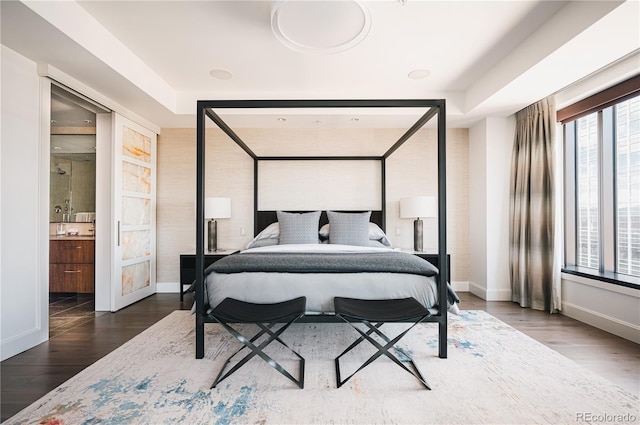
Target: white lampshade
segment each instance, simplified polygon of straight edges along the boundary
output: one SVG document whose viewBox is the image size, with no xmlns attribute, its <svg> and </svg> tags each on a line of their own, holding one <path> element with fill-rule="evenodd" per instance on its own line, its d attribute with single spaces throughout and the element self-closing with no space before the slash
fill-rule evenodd
<svg viewBox="0 0 640 425">
<path fill-rule="evenodd" d="M 211 198 L 206 198 L 205 203 L 205 218 L 215 219 L 218 218 L 231 218 L 231 198 L 215 197 Z"/>
<path fill-rule="evenodd" d="M 417 197 L 403 198 L 400 201 L 400 218 L 410 218 L 437 217 L 437 203 L 435 197 L 427 196 L 421 196 Z"/>
</svg>

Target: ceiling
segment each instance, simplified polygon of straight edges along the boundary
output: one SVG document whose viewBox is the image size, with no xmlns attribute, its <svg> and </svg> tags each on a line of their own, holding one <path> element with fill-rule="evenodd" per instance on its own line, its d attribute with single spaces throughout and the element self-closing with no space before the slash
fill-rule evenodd
<svg viewBox="0 0 640 425">
<path fill-rule="evenodd" d="M 71 93 L 64 88 L 56 85 L 52 85 L 51 92 L 51 107 L 52 111 L 51 124 L 51 128 L 78 128 L 78 127 L 95 129 L 96 112 L 105 112 L 82 98 Z"/>
<path fill-rule="evenodd" d="M 263 1 L 1 1 L 1 43 L 38 63 L 40 73 L 61 80 L 76 82 L 77 90 L 112 109 L 129 111 L 156 127 L 195 127 L 196 100 L 227 99 L 447 99 L 447 126 L 466 127 L 487 116 L 506 116 L 585 77 L 618 60 L 636 54 L 640 48 L 640 7 L 638 1 L 443 1 L 393 0 L 360 2 L 370 21 L 363 23 L 358 9 L 332 10 L 356 4 L 347 0 L 287 3 Z M 232 127 L 319 126 L 405 127 L 415 121 L 416 111 L 243 111 L 220 113 Z M 284 43 L 272 30 L 272 12 L 279 9 L 283 19 L 275 27 L 304 41 L 311 49 Z M 347 51 L 334 48 L 340 35 L 353 40 L 355 30 L 367 28 Z M 429 76 L 419 79 L 408 78 L 415 71 Z"/>
</svg>

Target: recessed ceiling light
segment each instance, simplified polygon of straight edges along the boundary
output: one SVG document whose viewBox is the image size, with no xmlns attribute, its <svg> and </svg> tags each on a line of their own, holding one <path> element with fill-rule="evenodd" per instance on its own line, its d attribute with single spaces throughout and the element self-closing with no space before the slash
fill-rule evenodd
<svg viewBox="0 0 640 425">
<path fill-rule="evenodd" d="M 429 71 L 425 69 L 416 69 L 409 72 L 408 76 L 410 79 L 414 79 L 414 80 L 427 78 L 430 74 L 430 71 Z"/>
<path fill-rule="evenodd" d="M 222 69 L 214 69 L 210 71 L 210 75 L 216 79 L 227 80 L 231 79 L 234 75 L 232 73 L 226 70 Z"/>
</svg>

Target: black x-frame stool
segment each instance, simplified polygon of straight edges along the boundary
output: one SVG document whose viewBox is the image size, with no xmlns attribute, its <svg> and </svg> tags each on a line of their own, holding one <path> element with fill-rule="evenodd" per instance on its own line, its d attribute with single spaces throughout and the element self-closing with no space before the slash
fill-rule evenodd
<svg viewBox="0 0 640 425">
<path fill-rule="evenodd" d="M 334 304 L 336 316 L 351 325 L 361 336 L 335 359 L 335 363 L 337 378 L 337 387 L 339 388 L 359 371 L 366 367 L 379 357 L 384 355 L 419 380 L 427 389 L 431 389 L 408 353 L 394 345 L 414 327 L 430 316 L 430 312 L 414 298 L 369 300 L 335 297 Z M 377 348 L 377 352 L 368 359 L 354 372 L 342 381 L 341 376 L 339 359 L 365 340 L 368 341 Z M 408 322 L 412 323 L 410 327 L 392 339 L 388 338 L 380 329 L 383 324 L 390 322 Z M 387 343 L 383 346 L 370 335 L 375 333 Z M 402 361 L 388 350 L 392 348 L 403 357 Z M 370 328 L 365 332 L 358 327 L 359 322 Z M 403 363 L 410 363 L 415 372 L 406 367 Z"/>
<path fill-rule="evenodd" d="M 305 359 L 280 339 L 280 335 L 296 321 L 305 315 L 306 297 L 300 297 L 295 299 L 273 304 L 260 304 L 250 303 L 231 298 L 226 298 L 208 314 L 219 323 L 240 342 L 244 345 L 228 358 L 220 371 L 211 387 L 212 388 L 236 371 L 253 357 L 257 355 L 272 367 L 302 388 L 304 387 L 304 375 Z M 263 351 L 272 341 L 277 341 L 289 350 L 299 358 L 299 378 L 295 379 L 290 373 Z M 235 329 L 229 325 L 231 323 L 247 323 L 256 324 L 261 330 L 249 340 Z M 222 375 L 232 359 L 245 348 L 252 350 L 224 375 Z M 253 343 L 266 334 L 269 335 L 257 346 Z M 278 329 L 274 330 L 278 324 L 282 325 Z"/>
</svg>

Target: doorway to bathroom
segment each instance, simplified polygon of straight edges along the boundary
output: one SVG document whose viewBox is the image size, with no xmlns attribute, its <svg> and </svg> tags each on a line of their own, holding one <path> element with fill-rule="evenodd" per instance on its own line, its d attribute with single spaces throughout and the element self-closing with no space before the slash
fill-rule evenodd
<svg viewBox="0 0 640 425">
<path fill-rule="evenodd" d="M 49 337 L 54 336 L 95 317 L 95 252 L 96 198 L 96 106 L 82 98 L 53 83 L 51 89 L 50 156 L 49 231 Z"/>
</svg>

